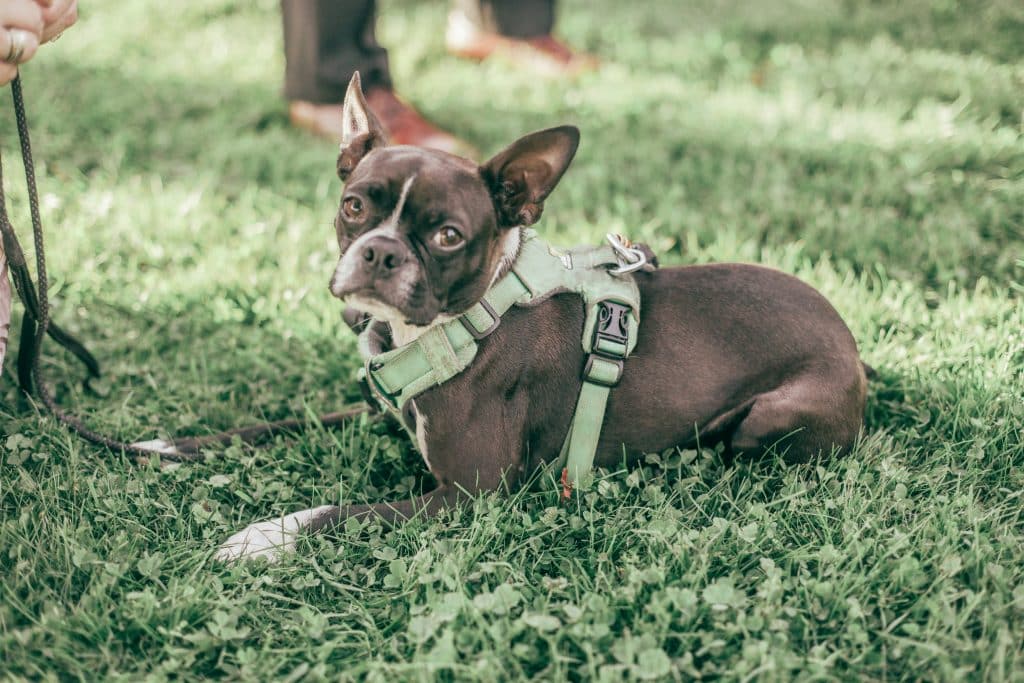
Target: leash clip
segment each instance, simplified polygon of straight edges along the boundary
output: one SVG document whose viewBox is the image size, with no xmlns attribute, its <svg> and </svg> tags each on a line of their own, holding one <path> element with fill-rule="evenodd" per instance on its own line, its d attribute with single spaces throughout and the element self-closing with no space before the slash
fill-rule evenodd
<svg viewBox="0 0 1024 683">
<path fill-rule="evenodd" d="M 648 260 L 646 254 L 640 249 L 635 247 L 625 238 L 620 235 L 612 233 L 607 233 L 606 238 L 618 258 L 625 263 L 609 271 L 613 275 L 622 275 L 634 272 L 642 268 L 648 264 Z"/>
</svg>

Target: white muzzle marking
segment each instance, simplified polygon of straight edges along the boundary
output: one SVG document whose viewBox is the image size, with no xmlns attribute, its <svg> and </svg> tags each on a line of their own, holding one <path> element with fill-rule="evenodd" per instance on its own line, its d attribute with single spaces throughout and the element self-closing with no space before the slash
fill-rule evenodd
<svg viewBox="0 0 1024 683">
<path fill-rule="evenodd" d="M 378 225 L 357 238 L 349 247 L 341 257 L 331 280 L 330 288 L 333 295 L 340 298 L 344 290 L 343 283 L 355 276 L 361 266 L 360 262 L 363 247 L 368 241 L 381 236 L 397 239 L 402 239 L 397 229 L 401 214 L 407 199 L 409 191 L 417 175 L 413 173 L 404 183 L 398 200 L 391 214 Z"/>
</svg>

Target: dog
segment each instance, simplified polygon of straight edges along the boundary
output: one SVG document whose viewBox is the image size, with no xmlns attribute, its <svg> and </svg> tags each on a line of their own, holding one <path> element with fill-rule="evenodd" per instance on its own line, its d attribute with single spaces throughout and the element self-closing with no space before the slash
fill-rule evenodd
<svg viewBox="0 0 1024 683">
<path fill-rule="evenodd" d="M 783 272 L 748 264 L 709 264 L 634 273 L 643 308 L 635 350 L 625 362 L 620 382 L 610 392 L 593 464 L 607 467 L 638 462 L 642 453 L 723 444 L 726 458 L 781 452 L 789 463 L 850 450 L 863 424 L 867 379 L 853 335 L 832 305 L 810 286 Z M 384 130 L 366 105 L 356 74 L 344 100 L 344 133 L 336 171 L 345 185 L 335 223 L 341 255 L 329 286 L 332 294 L 382 324 L 397 348 L 468 311 L 516 261 L 526 227 L 537 223 L 546 200 L 575 156 L 580 131 L 569 125 L 525 135 L 482 165 L 440 151 L 388 144 Z M 416 499 L 366 505 L 322 506 L 255 524 L 229 538 L 216 555 L 227 562 L 244 557 L 275 558 L 294 547 L 298 533 L 322 531 L 351 516 L 375 516 L 390 524 L 417 514 L 431 515 L 477 493 L 519 485 L 557 457 L 570 426 L 586 354 L 579 342 L 586 317 L 578 295 L 563 292 L 534 306 L 510 308 L 490 335 L 480 340 L 476 356 L 463 372 L 415 396 L 408 417 L 420 451 L 438 486 Z M 350 309 L 345 319 L 360 320 Z"/>
</svg>

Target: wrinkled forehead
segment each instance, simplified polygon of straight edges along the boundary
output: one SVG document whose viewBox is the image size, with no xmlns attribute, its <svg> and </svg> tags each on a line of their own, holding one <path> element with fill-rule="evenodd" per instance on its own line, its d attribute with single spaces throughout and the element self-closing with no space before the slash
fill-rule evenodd
<svg viewBox="0 0 1024 683">
<path fill-rule="evenodd" d="M 371 189 L 386 196 L 383 200 L 395 200 L 408 184 L 408 201 L 412 199 L 418 207 L 461 207 L 470 210 L 476 207 L 485 208 L 490 206 L 490 200 L 480 176 L 478 167 L 470 161 L 442 152 L 407 146 L 392 146 L 372 151 L 359 163 L 346 184 L 346 188 L 353 191 Z"/>
</svg>

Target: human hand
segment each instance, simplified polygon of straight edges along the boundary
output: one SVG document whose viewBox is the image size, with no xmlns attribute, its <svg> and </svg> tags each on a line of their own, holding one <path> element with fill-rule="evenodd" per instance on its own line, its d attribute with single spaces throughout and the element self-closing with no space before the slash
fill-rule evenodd
<svg viewBox="0 0 1024 683">
<path fill-rule="evenodd" d="M 0 85 L 5 85 L 17 76 L 19 66 L 32 58 L 40 45 L 57 37 L 77 20 L 77 0 L 0 0 Z"/>
<path fill-rule="evenodd" d="M 18 64 L 25 62 L 33 56 L 38 48 L 44 27 L 42 14 L 44 7 L 34 0 L 3 0 L 0 4 L 0 64 L 0 85 L 6 84 L 16 77 Z"/>
</svg>

